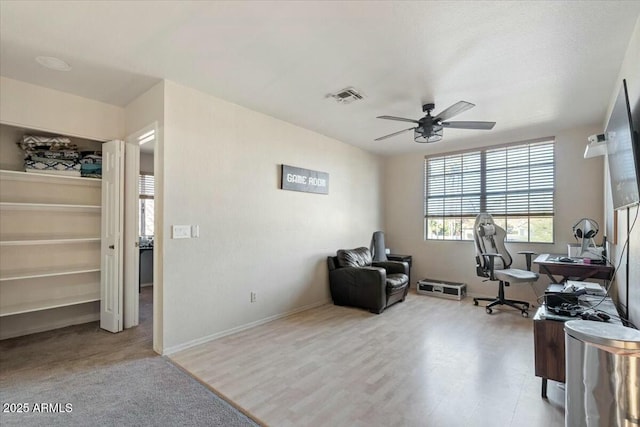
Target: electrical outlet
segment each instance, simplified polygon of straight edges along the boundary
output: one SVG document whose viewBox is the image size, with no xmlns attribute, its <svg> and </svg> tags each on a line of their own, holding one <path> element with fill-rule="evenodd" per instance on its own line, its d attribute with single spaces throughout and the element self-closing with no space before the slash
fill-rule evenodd
<svg viewBox="0 0 640 427">
<path fill-rule="evenodd" d="M 255 292 L 251 292 L 250 295 L 250 299 L 251 303 L 257 302 L 256 301 L 257 293 Z"/>
</svg>

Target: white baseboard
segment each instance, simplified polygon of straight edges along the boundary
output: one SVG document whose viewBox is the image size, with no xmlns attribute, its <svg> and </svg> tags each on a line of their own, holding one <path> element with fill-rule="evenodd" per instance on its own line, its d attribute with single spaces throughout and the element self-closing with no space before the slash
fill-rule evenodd
<svg viewBox="0 0 640 427">
<path fill-rule="evenodd" d="M 10 338 L 52 330 L 74 325 L 87 323 L 96 321 L 100 319 L 100 313 L 98 312 L 69 318 L 34 327 L 29 327 L 21 329 L 16 329 L 9 331 L 2 331 L 0 338 L 2 340 Z"/>
<path fill-rule="evenodd" d="M 279 319 L 286 317 L 308 310 L 330 303 L 330 299 L 327 300 L 307 305 L 306 305 L 284 313 L 278 314 L 243 325 L 213 334 L 171 347 L 163 349 L 162 355 L 169 356 L 180 351 L 220 338 L 236 333 Z"/>
</svg>

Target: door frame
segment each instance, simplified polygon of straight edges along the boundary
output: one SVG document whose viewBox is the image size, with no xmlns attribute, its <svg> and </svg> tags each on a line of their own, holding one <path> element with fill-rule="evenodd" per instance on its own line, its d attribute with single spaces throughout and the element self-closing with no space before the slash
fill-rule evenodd
<svg viewBox="0 0 640 427">
<path fill-rule="evenodd" d="M 139 195 L 140 149 L 138 138 L 150 131 L 154 131 L 154 145 L 158 140 L 158 125 L 156 121 L 150 124 L 126 137 L 125 182 L 125 214 L 124 239 L 125 243 L 124 266 L 124 328 L 130 328 L 139 325 L 139 279 L 140 264 L 139 241 Z M 154 315 L 154 331 L 156 325 Z M 155 289 L 154 291 L 154 303 L 155 301 Z M 155 257 L 155 246 L 154 248 L 154 259 Z"/>
<path fill-rule="evenodd" d="M 123 238 L 124 250 L 124 295 L 123 320 L 125 329 L 139 325 L 139 295 L 138 291 L 139 275 L 139 238 L 138 234 L 139 214 L 139 174 L 140 152 L 135 133 L 125 138 L 124 189 L 124 234 Z"/>
</svg>

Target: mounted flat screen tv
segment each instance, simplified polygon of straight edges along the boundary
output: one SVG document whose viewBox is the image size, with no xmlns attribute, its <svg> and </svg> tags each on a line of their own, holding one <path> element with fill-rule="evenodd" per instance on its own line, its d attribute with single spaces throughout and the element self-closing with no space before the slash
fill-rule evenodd
<svg viewBox="0 0 640 427">
<path fill-rule="evenodd" d="M 622 87 L 617 97 L 605 131 L 607 143 L 608 162 L 614 209 L 621 209 L 639 203 L 640 199 L 639 189 L 640 185 L 640 150 L 638 136 L 634 131 L 627 89 L 626 80 L 623 80 Z"/>
</svg>

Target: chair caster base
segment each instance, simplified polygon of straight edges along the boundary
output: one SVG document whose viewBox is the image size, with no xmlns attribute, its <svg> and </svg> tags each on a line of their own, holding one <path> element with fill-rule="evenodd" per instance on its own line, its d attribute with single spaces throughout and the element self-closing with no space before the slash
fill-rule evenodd
<svg viewBox="0 0 640 427">
<path fill-rule="evenodd" d="M 510 300 L 505 299 L 500 297 L 495 298 L 491 298 L 477 297 L 473 299 L 474 306 L 478 306 L 480 301 L 486 301 L 490 303 L 485 307 L 486 314 L 492 314 L 493 312 L 492 306 L 493 307 L 500 305 L 505 305 L 513 308 L 519 311 L 523 317 L 528 318 L 529 316 L 528 311 L 530 307 L 530 304 L 524 301 Z"/>
</svg>

